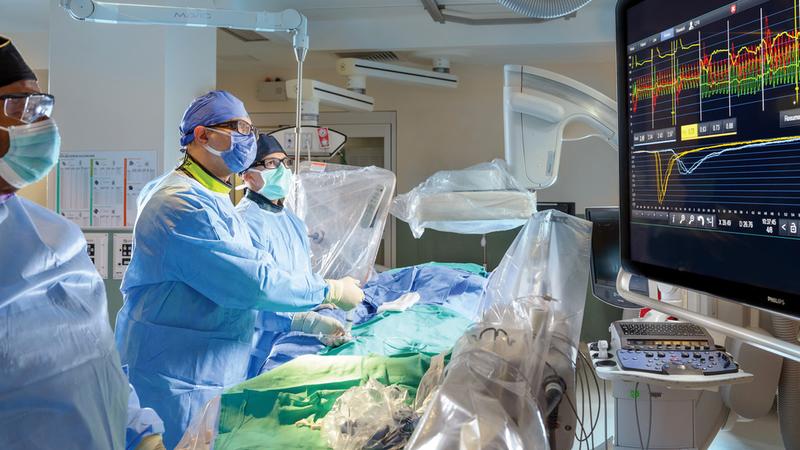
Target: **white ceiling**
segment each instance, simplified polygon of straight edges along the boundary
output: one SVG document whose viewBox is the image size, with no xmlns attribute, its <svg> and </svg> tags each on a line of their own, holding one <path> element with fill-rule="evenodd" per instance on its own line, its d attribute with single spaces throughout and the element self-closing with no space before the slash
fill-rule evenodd
<svg viewBox="0 0 800 450">
<path fill-rule="evenodd" d="M 615 0 L 595 0 L 579 12 L 575 18 L 538 24 L 497 26 L 473 26 L 450 23 L 444 24 L 434 23 L 419 0 L 140 0 L 136 3 L 256 10 L 297 9 L 308 17 L 311 47 L 314 51 L 309 58 L 309 64 L 330 67 L 335 51 L 374 50 L 395 50 L 411 61 L 421 61 L 416 56 L 442 55 L 451 57 L 454 64 L 483 64 L 516 63 L 542 59 L 563 63 L 603 61 L 613 57 Z M 230 67 L 252 64 L 290 64 L 288 41 L 272 34 L 270 42 L 244 43 L 225 33 L 219 33 L 219 61 Z M 47 32 L 50 3 L 58 0 L 0 0 L 0 32 Z M 437 0 L 452 14 L 494 18 L 514 16 L 492 0 Z"/>
</svg>

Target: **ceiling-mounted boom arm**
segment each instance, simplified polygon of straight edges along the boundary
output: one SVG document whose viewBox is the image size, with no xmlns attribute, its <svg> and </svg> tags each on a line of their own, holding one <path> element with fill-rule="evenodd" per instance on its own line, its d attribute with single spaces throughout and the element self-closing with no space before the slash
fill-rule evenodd
<svg viewBox="0 0 800 450">
<path fill-rule="evenodd" d="M 60 0 L 60 4 L 75 20 L 103 23 L 165 25 L 179 25 L 197 27 L 218 27 L 274 33 L 285 32 L 293 35 L 293 45 L 298 60 L 304 59 L 309 46 L 306 17 L 294 9 L 288 9 L 280 12 L 224 10 L 201 8 L 128 4 L 105 2 L 90 0 Z"/>
<path fill-rule="evenodd" d="M 299 160 L 300 152 L 302 105 L 302 81 L 303 63 L 308 52 L 309 44 L 307 18 L 295 9 L 288 9 L 281 12 L 225 10 L 215 9 L 114 3 L 90 0 L 59 0 L 59 4 L 76 20 L 102 23 L 156 25 L 173 25 L 193 27 L 207 27 L 228 28 L 260 32 L 277 33 L 284 32 L 292 34 L 294 51 L 297 62 L 298 96 L 297 94 L 295 138 L 295 159 Z"/>
<path fill-rule="evenodd" d="M 513 175 L 528 189 L 542 189 L 552 186 L 558 177 L 562 143 L 571 139 L 565 139 L 565 130 L 569 125 L 577 123 L 587 126 L 591 130 L 589 136 L 598 136 L 605 140 L 612 148 L 617 149 L 617 109 L 616 102 L 590 87 L 569 78 L 544 70 L 532 67 L 509 65 L 504 68 L 505 74 L 504 99 L 504 120 L 505 154 Z"/>
</svg>

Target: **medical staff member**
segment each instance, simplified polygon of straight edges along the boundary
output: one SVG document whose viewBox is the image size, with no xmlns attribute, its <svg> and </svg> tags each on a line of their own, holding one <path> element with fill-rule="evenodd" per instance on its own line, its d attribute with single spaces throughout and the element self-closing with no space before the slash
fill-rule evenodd
<svg viewBox="0 0 800 450">
<path fill-rule="evenodd" d="M 15 195 L 18 190 L 44 178 L 57 163 L 60 147 L 59 130 L 51 115 L 54 104 L 53 96 L 41 93 L 35 76 L 8 38 L 0 37 L 0 261 L 0 437 L 0 449 L 85 449 L 160 448 L 159 419 L 152 411 L 130 402 L 135 398 L 120 365 L 109 323 L 104 285 L 86 251 L 86 242 L 79 228 L 59 215 Z"/>
<path fill-rule="evenodd" d="M 213 91 L 194 100 L 185 111 L 179 128 L 185 159 L 178 168 L 149 183 L 140 194 L 132 257 L 121 287 L 125 302 L 117 318 L 116 339 L 123 363 L 128 365 L 130 378 L 143 404 L 153 407 L 165 422 L 164 442 L 168 448 L 174 448 L 195 413 L 225 388 L 244 381 L 257 311 L 292 312 L 308 310 L 326 301 L 348 311 L 361 302 L 361 297 L 348 290 L 335 290 L 288 271 L 268 253 L 254 248 L 248 228 L 236 212 L 229 196 L 231 175 L 246 170 L 254 160 L 256 151 L 256 132 L 241 101 L 226 91 Z"/>
<path fill-rule="evenodd" d="M 306 226 L 297 216 L 284 207 L 284 201 L 294 183 L 290 160 L 276 139 L 266 134 L 261 134 L 257 142 L 257 151 L 255 162 L 241 175 L 249 190 L 236 208 L 248 224 L 255 247 L 267 252 L 284 268 L 299 277 L 304 277 L 310 285 L 323 286 L 327 283 L 334 289 L 351 290 L 363 297 L 357 280 L 351 278 L 325 281 L 312 270 Z M 263 312 L 258 316 L 254 348 L 248 372 L 248 377 L 259 375 L 269 355 L 272 343 L 277 334 L 288 331 L 297 331 L 324 336 L 327 342 L 336 342 L 336 337 L 345 334 L 342 324 L 334 318 L 321 315 L 313 311 L 288 315 Z"/>
</svg>

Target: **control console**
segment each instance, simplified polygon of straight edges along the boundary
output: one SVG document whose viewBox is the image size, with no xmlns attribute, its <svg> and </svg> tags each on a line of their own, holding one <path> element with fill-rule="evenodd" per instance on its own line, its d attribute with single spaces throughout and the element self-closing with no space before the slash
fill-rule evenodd
<svg viewBox="0 0 800 450">
<path fill-rule="evenodd" d="M 617 321 L 612 324 L 612 348 L 616 349 L 617 362 L 622 370 L 671 375 L 718 375 L 738 372 L 739 366 L 723 347 L 715 345 L 713 339 L 707 331 L 693 323 L 673 321 L 658 322 Z"/>
</svg>

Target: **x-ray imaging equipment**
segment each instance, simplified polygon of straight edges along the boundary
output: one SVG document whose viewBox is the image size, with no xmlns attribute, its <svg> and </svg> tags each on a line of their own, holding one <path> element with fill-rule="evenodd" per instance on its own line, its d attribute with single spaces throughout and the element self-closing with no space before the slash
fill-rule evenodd
<svg viewBox="0 0 800 450">
<path fill-rule="evenodd" d="M 557 181 L 562 145 L 563 141 L 576 140 L 565 134 L 572 124 L 589 128 L 588 134 L 582 137 L 597 136 L 608 142 L 613 148 L 617 147 L 617 121 L 616 102 L 592 88 L 569 78 L 546 70 L 527 66 L 506 65 L 504 69 L 505 84 L 503 93 L 504 117 L 505 158 L 516 179 L 528 189 L 543 189 L 551 186 Z"/>
<path fill-rule="evenodd" d="M 647 23 L 645 1 L 622 1 L 619 11 L 619 96 L 625 107 L 618 113 L 614 102 L 590 88 L 567 78 L 538 69 L 508 65 L 505 70 L 504 106 L 506 157 L 517 179 L 531 188 L 542 189 L 554 184 L 558 175 L 561 144 L 569 139 L 564 132 L 571 123 L 579 123 L 594 129 L 590 134 L 606 139 L 612 147 L 621 149 L 621 214 L 623 267 L 658 280 L 721 294 L 725 292 L 719 283 L 697 284 L 698 278 L 686 274 L 674 275 L 664 268 L 659 273 L 641 262 L 631 261 L 631 248 L 639 243 L 638 251 L 653 251 L 654 235 L 646 246 L 641 243 L 642 230 L 632 230 L 631 222 L 655 215 L 670 220 L 673 216 L 640 210 L 637 217 L 632 217 L 631 178 L 629 159 L 648 135 L 645 130 L 634 129 L 628 123 L 629 106 L 632 99 L 632 89 L 639 89 L 634 95 L 643 96 L 644 83 L 632 87 L 629 66 L 637 61 L 646 61 L 643 55 L 637 60 L 640 45 L 654 45 L 647 42 L 651 34 L 657 42 L 674 37 L 674 33 L 660 34 L 660 28 L 670 28 L 667 23 L 654 26 L 646 32 L 639 31 L 638 40 L 627 37 L 626 33 Z M 607 366 L 598 371 L 604 379 L 615 380 L 621 398 L 634 381 L 648 387 L 648 400 L 659 399 L 680 400 L 685 402 L 686 412 L 706 420 L 702 429 L 695 429 L 690 441 L 697 449 L 707 445 L 727 418 L 735 416 L 726 414 L 728 406 L 735 412 L 759 409 L 735 386 L 722 388 L 723 394 L 713 393 L 702 395 L 693 390 L 739 383 L 753 377 L 745 371 L 714 376 L 666 375 L 660 380 L 646 379 L 618 367 Z M 657 301 L 627 289 L 632 275 L 622 269 L 617 279 L 617 289 L 624 299 L 635 304 L 656 309 L 672 316 L 695 323 L 732 338 L 726 345 L 741 352 L 735 355 L 745 367 L 774 366 L 767 355 L 754 349 L 759 348 L 784 356 L 796 359 L 800 356 L 800 347 L 796 346 L 797 324 L 780 318 L 773 318 L 772 330 L 780 339 L 748 328 Z M 789 424 L 796 420 L 797 402 L 796 389 L 784 387 L 782 414 L 784 441 L 790 446 L 797 442 L 789 435 L 799 428 Z M 628 426 L 616 429 L 618 448 L 639 447 L 643 442 L 635 438 L 641 427 L 632 427 L 627 419 Z M 709 5 L 704 2 L 692 5 L 691 11 L 705 9 L 709 11 L 695 11 L 704 23 L 708 17 L 702 14 L 732 14 L 731 4 Z M 654 432 L 651 439 L 649 427 L 644 434 L 651 445 L 678 449 L 683 443 L 676 443 L 669 434 Z M 784 305 L 783 312 L 798 306 L 789 303 L 794 297 L 782 292 L 774 296 L 772 310 Z M 665 167 L 675 167 L 675 177 L 688 174 L 689 163 L 677 164 L 666 161 Z M 783 387 L 797 375 L 792 363 L 785 362 Z M 635 9 L 639 5 L 642 16 L 629 23 L 626 8 Z M 652 417 L 681 417 L 674 412 L 665 415 L 661 405 L 657 405 Z M 691 135 L 683 137 L 681 127 L 675 127 L 668 135 L 691 141 Z M 767 373 L 752 383 L 761 386 L 770 384 L 771 375 Z M 620 410 L 627 414 L 640 404 L 635 402 L 631 404 L 620 403 Z M 675 235 L 666 245 L 682 245 Z M 708 251 L 695 262 L 702 265 L 703 258 L 714 254 Z M 695 230 L 685 230 L 697 236 L 711 236 Z M 776 234 L 780 234 L 780 223 L 776 220 L 773 227 Z M 636 97 L 642 110 L 647 103 Z M 617 121 L 624 131 L 617 136 Z M 770 307 L 766 296 L 765 301 L 757 306 Z M 676 8 L 677 14 L 685 14 L 684 9 Z M 696 124 L 698 130 L 702 132 L 707 128 Z M 783 277 L 783 281 L 790 281 L 794 277 Z M 725 126 L 723 120 L 714 126 Z M 641 394 L 644 389 L 632 389 Z M 765 398 L 771 402 L 771 395 L 767 394 Z M 787 231 L 792 224 L 786 221 Z M 728 284 L 728 293 L 734 284 Z M 685 351 L 675 355 L 680 358 Z M 711 157 L 720 156 L 716 151 Z M 646 349 L 641 349 L 645 358 Z"/>
</svg>

